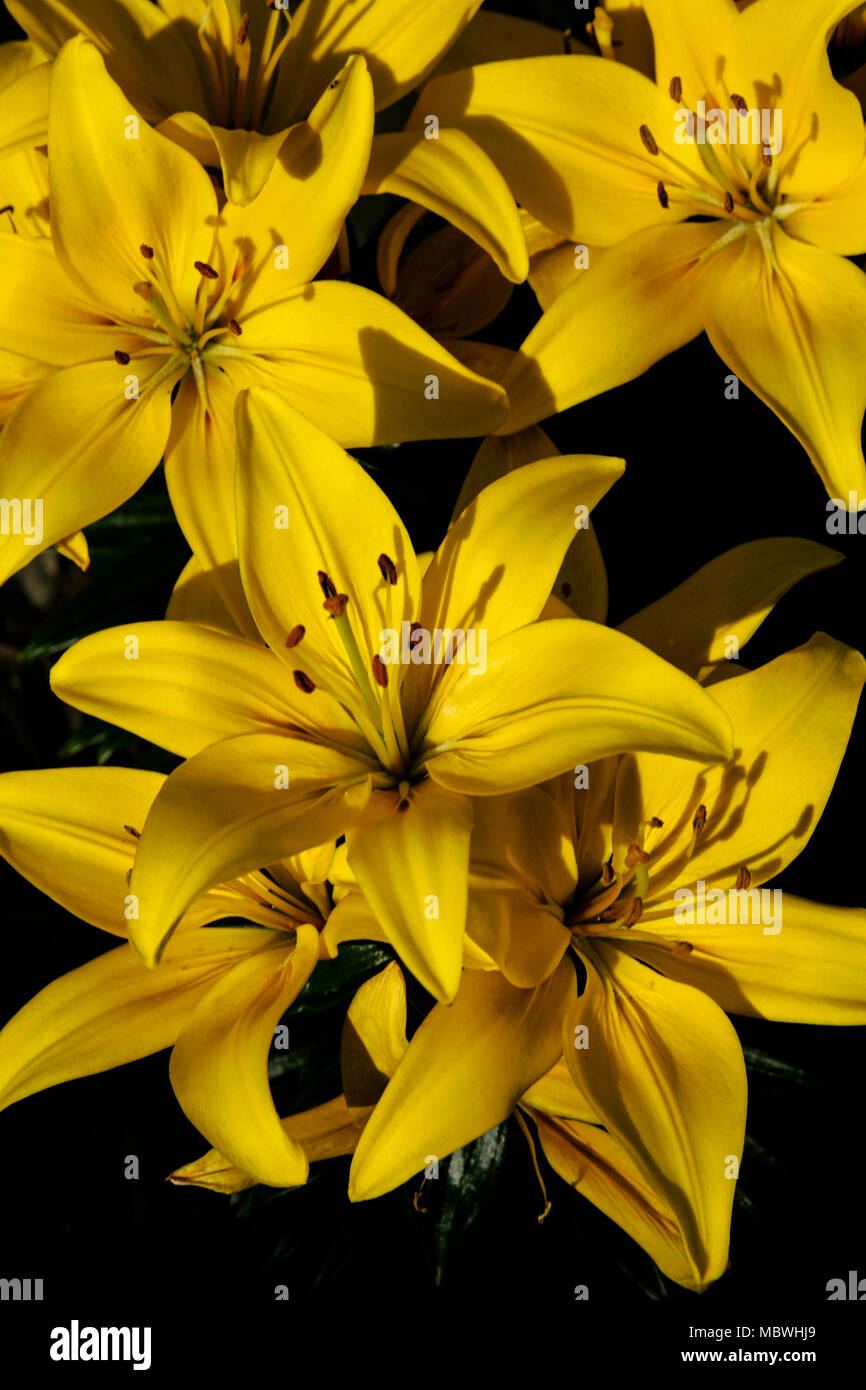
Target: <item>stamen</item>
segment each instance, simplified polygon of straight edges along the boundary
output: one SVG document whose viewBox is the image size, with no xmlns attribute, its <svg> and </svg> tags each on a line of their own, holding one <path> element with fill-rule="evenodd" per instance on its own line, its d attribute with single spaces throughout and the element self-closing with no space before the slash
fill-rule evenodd
<svg viewBox="0 0 866 1390">
<path fill-rule="evenodd" d="M 344 616 L 349 599 L 347 594 L 337 594 L 333 596 L 326 598 L 323 603 L 323 608 L 329 613 L 331 617 L 339 618 Z"/>
<path fill-rule="evenodd" d="M 601 875 L 602 883 L 607 886 L 613 882 L 615 875 L 611 864 L 608 862 L 603 864 Z"/>
<path fill-rule="evenodd" d="M 762 163 L 768 169 L 772 167 L 773 163 L 773 157 L 767 141 L 762 142 Z"/>
<path fill-rule="evenodd" d="M 143 257 L 148 260 L 152 260 L 154 256 L 154 250 L 146 244 L 141 244 L 140 248 L 140 252 Z"/>
<path fill-rule="evenodd" d="M 122 350 L 114 350 L 114 358 L 117 363 L 121 365 L 127 365 L 130 361 L 130 355 Z"/>
<path fill-rule="evenodd" d="M 630 900 L 629 905 L 622 922 L 624 928 L 629 929 L 639 921 L 642 914 L 643 906 L 642 899 L 636 895 Z"/>
<path fill-rule="evenodd" d="M 732 194 L 728 190 L 725 194 L 724 202 L 725 210 L 728 214 L 732 214 L 734 209 L 734 202 Z"/>
<path fill-rule="evenodd" d="M 153 287 L 148 280 L 133 285 L 133 291 L 143 299 L 148 302 L 153 302 Z"/>
<path fill-rule="evenodd" d="M 211 280 L 215 280 L 219 278 L 219 273 L 209 264 L 199 260 L 194 261 L 194 268 L 205 278 Z"/>
<path fill-rule="evenodd" d="M 748 111 L 748 104 L 742 95 L 735 93 L 731 93 L 731 98 L 738 112 L 743 112 Z"/>
<path fill-rule="evenodd" d="M 551 1208 L 551 1203 L 548 1197 L 538 1162 L 536 1148 L 530 1132 L 519 1110 L 515 1107 L 514 1114 L 519 1126 L 525 1137 L 529 1147 L 535 1174 L 539 1184 L 544 1202 L 544 1209 L 538 1217 L 539 1224 L 543 1223 Z"/>
<path fill-rule="evenodd" d="M 313 682 L 305 673 L 297 670 L 293 672 L 293 676 L 296 686 L 305 693 L 311 693 L 315 690 L 315 686 Z"/>
<path fill-rule="evenodd" d="M 642 142 L 649 153 L 654 156 L 659 155 L 659 148 L 648 126 L 644 124 L 642 124 L 639 131 Z"/>
<path fill-rule="evenodd" d="M 751 882 L 751 875 L 749 870 L 746 866 L 741 866 L 738 871 L 736 879 L 736 887 L 737 891 L 741 891 L 749 889 Z"/>
<path fill-rule="evenodd" d="M 379 555 L 377 563 L 383 579 L 392 586 L 397 584 L 397 567 L 387 554 L 383 553 Z"/>
<path fill-rule="evenodd" d="M 422 639 L 423 627 L 419 622 L 412 622 L 410 625 L 409 642 L 410 648 L 414 650 Z"/>
<path fill-rule="evenodd" d="M 687 957 L 693 952 L 694 948 L 692 943 L 685 941 L 676 942 L 672 949 L 673 954 L 680 957 Z"/>
<path fill-rule="evenodd" d="M 317 573 L 318 582 L 326 599 L 336 597 L 337 593 L 336 587 L 331 579 L 325 572 L 320 570 Z"/>
<path fill-rule="evenodd" d="M 17 228 L 16 228 L 13 215 L 15 210 L 14 205 L 9 204 L 0 208 L 0 215 L 4 214 L 8 215 L 13 234 L 17 234 Z"/>
<path fill-rule="evenodd" d="M 664 823 L 661 819 L 654 815 L 649 822 L 649 826 L 652 828 L 662 828 Z"/>
<path fill-rule="evenodd" d="M 246 12 L 242 17 L 241 22 L 236 39 L 238 46 L 242 46 L 245 42 L 247 37 L 250 23 L 250 16 Z"/>
<path fill-rule="evenodd" d="M 296 625 L 289 633 L 286 639 L 285 646 L 288 648 L 292 648 L 298 645 L 305 635 L 305 627 L 302 625 Z"/>
<path fill-rule="evenodd" d="M 228 328 L 237 337 L 241 336 L 242 330 L 240 326 L 236 320 L 233 318 L 228 321 Z"/>
<path fill-rule="evenodd" d="M 669 206 L 669 198 L 663 182 L 659 181 L 657 185 L 657 193 L 658 199 L 663 209 L 667 209 Z"/>
<path fill-rule="evenodd" d="M 133 836 L 136 840 L 140 839 L 141 832 L 134 828 L 133 826 L 124 824 L 123 828 L 126 832 Z"/>
<path fill-rule="evenodd" d="M 647 852 L 643 850 L 636 843 L 632 843 L 628 846 L 625 858 L 625 867 L 632 868 L 637 864 L 645 864 L 649 862 L 650 856 Z"/>
<path fill-rule="evenodd" d="M 373 675 L 377 685 L 383 689 L 388 687 L 389 680 L 388 675 L 387 668 L 378 654 L 372 657 L 372 667 Z"/>
<path fill-rule="evenodd" d="M 679 76 L 673 76 L 670 82 L 669 92 L 672 99 L 677 103 L 681 102 L 682 96 L 682 83 Z"/>
<path fill-rule="evenodd" d="M 707 810 L 705 804 L 700 804 L 693 820 L 693 829 L 696 835 L 700 835 L 706 826 L 707 820 Z"/>
</svg>

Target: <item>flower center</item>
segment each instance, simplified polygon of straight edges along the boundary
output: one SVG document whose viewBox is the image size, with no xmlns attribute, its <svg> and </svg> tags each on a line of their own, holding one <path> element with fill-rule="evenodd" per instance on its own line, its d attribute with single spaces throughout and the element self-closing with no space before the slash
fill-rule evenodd
<svg viewBox="0 0 866 1390">
<path fill-rule="evenodd" d="M 290 38 L 290 17 L 287 6 L 274 0 L 254 0 L 259 7 L 268 9 L 267 23 L 262 26 L 241 8 L 240 0 L 210 0 L 196 34 L 207 67 L 214 124 L 230 129 L 258 129 L 266 112 L 277 67 Z"/>
</svg>

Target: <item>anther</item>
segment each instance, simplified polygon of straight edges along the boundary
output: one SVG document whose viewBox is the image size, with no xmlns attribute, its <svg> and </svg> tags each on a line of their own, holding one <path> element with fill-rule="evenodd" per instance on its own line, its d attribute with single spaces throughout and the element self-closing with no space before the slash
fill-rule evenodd
<svg viewBox="0 0 866 1390">
<path fill-rule="evenodd" d="M 305 626 L 298 624 L 289 633 L 286 639 L 285 646 L 290 649 L 298 645 L 305 635 Z"/>
<path fill-rule="evenodd" d="M 762 146 L 762 162 L 766 168 L 771 168 L 773 163 L 773 157 L 767 143 L 765 141 Z"/>
<path fill-rule="evenodd" d="M 344 616 L 349 599 L 347 594 L 336 594 L 325 599 L 323 603 L 323 607 L 332 617 L 339 618 Z"/>
<path fill-rule="evenodd" d="M 679 76 L 673 76 L 670 82 L 669 91 L 671 98 L 678 103 L 682 100 L 682 83 Z"/>
<path fill-rule="evenodd" d="M 628 908 L 622 922 L 623 927 L 629 929 L 639 921 L 642 914 L 643 905 L 641 897 L 634 897 L 630 900 Z"/>
<path fill-rule="evenodd" d="M 742 95 L 735 93 L 731 93 L 731 98 L 738 112 L 744 112 L 748 110 L 748 104 Z"/>
<path fill-rule="evenodd" d="M 649 822 L 650 828 L 662 828 L 664 823 L 661 819 L 654 815 Z"/>
<path fill-rule="evenodd" d="M 231 332 L 238 337 L 242 335 L 242 330 L 236 319 L 230 319 L 228 322 L 228 327 Z"/>
<path fill-rule="evenodd" d="M 137 840 L 140 839 L 141 832 L 132 826 L 124 824 L 123 829 Z"/>
<path fill-rule="evenodd" d="M 643 143 L 648 152 L 653 156 L 657 156 L 659 152 L 658 146 L 648 126 L 644 124 L 640 128 L 640 136 Z"/>
<path fill-rule="evenodd" d="M 632 843 L 628 846 L 625 858 L 625 867 L 632 868 L 637 864 L 645 864 L 649 862 L 650 856 L 647 852 L 643 850 L 636 843 Z"/>
<path fill-rule="evenodd" d="M 218 272 L 210 264 L 197 260 L 194 263 L 194 268 L 205 278 L 211 280 L 215 280 L 219 278 Z"/>
<path fill-rule="evenodd" d="M 414 649 L 422 639 L 422 635 L 424 630 L 422 625 L 418 622 L 411 622 L 410 627 L 409 642 L 410 648 Z"/>
<path fill-rule="evenodd" d="M 608 885 L 613 882 L 614 876 L 614 871 L 610 863 L 603 863 L 601 876 L 603 885 Z"/>
<path fill-rule="evenodd" d="M 724 201 L 725 211 L 729 214 L 733 213 L 734 207 L 734 202 L 732 194 L 728 191 L 725 194 Z"/>
<path fill-rule="evenodd" d="M 669 198 L 663 182 L 659 181 L 657 185 L 657 193 L 658 199 L 663 209 L 667 209 L 669 206 Z"/>
<path fill-rule="evenodd" d="M 250 23 L 250 15 L 245 13 L 242 17 L 236 40 L 239 46 L 243 45 L 247 37 Z"/>
<path fill-rule="evenodd" d="M 692 943 L 685 941 L 676 942 L 672 949 L 673 954 L 677 956 L 684 957 L 688 956 L 693 952 L 694 948 Z"/>
<path fill-rule="evenodd" d="M 736 890 L 741 891 L 749 889 L 751 881 L 751 875 L 749 869 L 742 865 L 738 870 L 736 881 Z"/>
<path fill-rule="evenodd" d="M 561 585 L 561 591 L 563 599 L 567 600 L 570 598 L 572 591 L 572 585 L 567 581 L 563 581 Z"/>
<path fill-rule="evenodd" d="M 383 579 L 392 586 L 396 585 L 397 581 L 397 567 L 387 554 L 381 553 L 378 558 L 377 563 Z"/>
<path fill-rule="evenodd" d="M 152 260 L 154 256 L 154 249 L 146 244 L 141 244 L 140 248 L 140 252 L 143 257 L 148 260 Z"/>
<path fill-rule="evenodd" d="M 337 589 L 333 582 L 325 572 L 320 570 L 317 573 L 318 582 L 326 599 L 333 598 L 337 596 Z"/>
<path fill-rule="evenodd" d="M 147 302 L 151 302 L 153 298 L 153 287 L 147 280 L 142 282 L 138 282 L 132 286 L 134 292 Z"/>
<path fill-rule="evenodd" d="M 293 672 L 293 676 L 296 686 L 305 693 L 312 693 L 315 689 L 314 682 L 304 673 L 297 670 Z"/>
<path fill-rule="evenodd" d="M 696 835 L 700 835 L 703 831 L 706 825 L 707 819 L 707 810 L 705 804 L 700 804 L 693 820 L 693 829 Z"/>
<path fill-rule="evenodd" d="M 121 365 L 126 365 L 130 362 L 130 358 L 129 354 L 121 350 L 114 350 L 114 358 L 117 363 Z"/>
<path fill-rule="evenodd" d="M 377 654 L 372 657 L 372 667 L 373 675 L 377 685 L 382 688 L 387 688 L 389 679 L 387 669 L 380 656 Z"/>
</svg>

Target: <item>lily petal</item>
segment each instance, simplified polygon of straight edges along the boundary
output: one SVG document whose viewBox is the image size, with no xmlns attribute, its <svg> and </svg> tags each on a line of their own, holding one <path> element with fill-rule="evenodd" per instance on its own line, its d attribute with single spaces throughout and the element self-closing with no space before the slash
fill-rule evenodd
<svg viewBox="0 0 866 1390">
<path fill-rule="evenodd" d="M 368 1200 L 394 1188 L 425 1168 L 432 1154 L 441 1159 L 507 1118 L 518 1098 L 554 1065 L 561 1052 L 560 1022 L 576 989 L 572 963 L 564 959 L 551 977 L 533 990 L 518 990 L 496 972 L 465 970 L 458 994 L 450 1008 L 438 1004 L 423 1021 L 361 1136 L 350 1173 L 349 1194 L 351 1201 Z"/>
<path fill-rule="evenodd" d="M 397 962 L 391 962 L 387 967 L 362 985 L 355 995 L 348 1011 L 341 1038 L 340 1063 L 346 1103 L 354 1122 L 360 1126 L 365 1121 L 408 1048 L 406 1033 L 406 987 L 402 972 Z"/>
</svg>

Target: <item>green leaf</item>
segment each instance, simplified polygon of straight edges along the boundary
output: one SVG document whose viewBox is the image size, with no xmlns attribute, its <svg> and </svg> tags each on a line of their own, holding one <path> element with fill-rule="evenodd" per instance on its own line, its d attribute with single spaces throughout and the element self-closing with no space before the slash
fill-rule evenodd
<svg viewBox="0 0 866 1390">
<path fill-rule="evenodd" d="M 439 1180 L 431 1179 L 425 1188 L 425 1195 L 434 1189 L 438 1208 L 434 1228 L 435 1282 L 441 1284 L 447 1263 L 454 1249 L 476 1218 L 486 1193 L 497 1180 L 504 1157 L 508 1126 L 507 1120 L 454 1153 L 440 1167 Z"/>
</svg>

